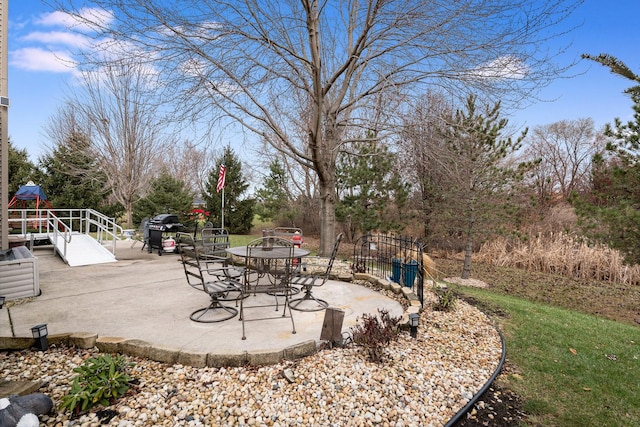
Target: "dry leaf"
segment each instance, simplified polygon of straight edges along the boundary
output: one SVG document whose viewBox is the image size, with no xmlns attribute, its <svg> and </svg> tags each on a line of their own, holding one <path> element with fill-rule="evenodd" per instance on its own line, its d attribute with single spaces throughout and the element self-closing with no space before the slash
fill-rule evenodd
<svg viewBox="0 0 640 427">
<path fill-rule="evenodd" d="M 575 349 L 571 348 L 569 350 L 573 355 L 577 355 L 577 351 Z"/>
<path fill-rule="evenodd" d="M 593 390 L 589 387 L 583 387 L 583 390 L 586 391 L 590 391 Z"/>
</svg>

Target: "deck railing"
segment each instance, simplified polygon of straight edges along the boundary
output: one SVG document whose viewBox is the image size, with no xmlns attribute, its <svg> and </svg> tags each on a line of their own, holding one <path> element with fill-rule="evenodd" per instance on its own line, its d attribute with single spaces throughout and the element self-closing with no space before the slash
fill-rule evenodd
<svg viewBox="0 0 640 427">
<path fill-rule="evenodd" d="M 45 237 L 64 237 L 66 244 L 70 241 L 72 233 L 91 234 L 97 241 L 106 246 L 114 255 L 116 246 L 115 241 L 123 237 L 123 228 L 117 224 L 114 219 L 92 209 L 8 209 L 8 224 L 12 234 L 19 234 L 26 238 L 30 236 L 33 241 L 33 235 Z"/>
</svg>

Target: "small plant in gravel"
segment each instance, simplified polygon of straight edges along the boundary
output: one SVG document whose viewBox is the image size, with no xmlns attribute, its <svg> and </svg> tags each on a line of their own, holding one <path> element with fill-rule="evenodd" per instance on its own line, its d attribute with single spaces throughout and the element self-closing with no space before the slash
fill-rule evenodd
<svg viewBox="0 0 640 427">
<path fill-rule="evenodd" d="M 111 402 L 125 394 L 128 390 L 132 379 L 126 371 L 133 363 L 129 362 L 121 355 L 112 356 L 108 354 L 88 358 L 83 365 L 72 370 L 78 374 L 73 380 L 70 391 L 62 400 L 60 408 L 76 414 L 87 411 L 97 405 L 108 406 Z"/>
<path fill-rule="evenodd" d="M 351 328 L 351 333 L 354 344 L 364 347 L 371 362 L 382 362 L 386 348 L 392 341 L 396 340 L 399 333 L 398 325 L 401 319 L 400 317 L 392 317 L 387 310 L 378 310 L 378 316 L 365 314 L 359 319 L 362 322 Z"/>
<path fill-rule="evenodd" d="M 436 311 L 440 311 L 449 312 L 455 309 L 457 300 L 457 296 L 452 290 L 445 288 L 435 288 L 433 289 L 435 296 L 436 294 L 437 301 L 433 303 L 432 308 Z"/>
</svg>

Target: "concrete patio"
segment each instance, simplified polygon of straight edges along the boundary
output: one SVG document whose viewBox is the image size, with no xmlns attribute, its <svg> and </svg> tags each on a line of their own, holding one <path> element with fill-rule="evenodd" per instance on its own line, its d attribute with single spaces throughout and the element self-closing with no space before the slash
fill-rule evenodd
<svg viewBox="0 0 640 427">
<path fill-rule="evenodd" d="M 75 334 L 84 337 L 97 336 L 98 341 L 120 343 L 132 340 L 145 351 L 156 349 L 160 359 L 177 357 L 181 354 L 249 357 L 248 355 L 269 354 L 277 358 L 284 350 L 303 345 L 308 347 L 318 343 L 326 311 L 309 312 L 293 311 L 296 333 L 292 334 L 291 319 L 283 318 L 246 322 L 247 339 L 242 341 L 242 322 L 235 318 L 219 323 L 197 323 L 188 319 L 191 312 L 209 304 L 209 296 L 187 285 L 179 255 L 150 253 L 141 250 L 140 242 L 131 248 L 132 241 L 119 241 L 116 253 L 117 263 L 70 267 L 54 254 L 51 247 L 35 247 L 34 254 L 38 260 L 41 296 L 17 301 L 0 310 L 0 337 L 31 337 L 31 326 L 46 322 L 50 335 Z M 393 317 L 403 315 L 403 308 L 398 302 L 366 287 L 346 282 L 330 280 L 322 287 L 317 289 L 317 296 L 330 302 L 330 307 L 344 310 L 343 331 L 348 331 L 363 313 L 377 313 L 377 309 L 387 309 Z M 247 319 L 255 315 L 248 309 Z"/>
</svg>

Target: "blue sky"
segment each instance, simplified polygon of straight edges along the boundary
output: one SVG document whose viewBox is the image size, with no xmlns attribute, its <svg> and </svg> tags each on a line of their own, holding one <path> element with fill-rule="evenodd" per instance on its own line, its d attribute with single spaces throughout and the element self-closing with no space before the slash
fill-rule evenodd
<svg viewBox="0 0 640 427">
<path fill-rule="evenodd" d="M 66 91 L 74 84 L 74 69 L 62 60 L 69 59 L 69 49 L 82 41 L 65 30 L 63 17 L 55 13 L 39 0 L 11 0 L 9 4 L 9 96 L 11 105 L 9 111 L 9 135 L 15 147 L 27 149 L 34 162 L 46 149 L 45 126 L 62 102 Z M 612 74 L 605 68 L 591 61 L 581 61 L 570 73 L 573 77 L 558 80 L 540 92 L 539 97 L 547 102 L 538 102 L 512 114 L 511 123 L 517 127 L 542 125 L 565 119 L 570 120 L 587 117 L 593 118 L 598 128 L 618 117 L 626 120 L 632 117 L 631 100 L 622 92 L 631 82 Z M 573 43 L 564 59 L 578 59 L 582 53 L 608 53 L 622 60 L 636 73 L 640 73 L 640 30 L 636 21 L 640 13 L 640 0 L 587 0 L 574 14 L 566 26 L 581 25 L 565 39 Z"/>
</svg>

